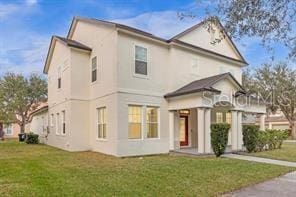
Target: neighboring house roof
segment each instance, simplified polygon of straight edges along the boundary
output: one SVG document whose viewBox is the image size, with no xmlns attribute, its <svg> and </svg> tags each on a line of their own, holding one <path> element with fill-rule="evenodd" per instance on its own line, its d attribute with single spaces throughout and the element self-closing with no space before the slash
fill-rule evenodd
<svg viewBox="0 0 296 197">
<path fill-rule="evenodd" d="M 74 40 L 68 39 L 69 38 L 65 38 L 58 36 L 52 36 L 52 38 L 49 46 L 48 53 L 46 59 L 44 68 L 43 72 L 46 73 L 47 73 L 47 70 L 50 63 L 53 52 L 54 46 L 57 40 L 58 41 L 60 42 L 68 47 L 73 48 L 90 52 L 92 49 L 89 47 L 81 43 Z"/>
<path fill-rule="evenodd" d="M 239 82 L 235 79 L 231 73 L 224 73 L 222 74 L 221 74 L 209 77 L 194 81 L 188 84 L 173 92 L 167 94 L 163 97 L 167 98 L 184 95 L 194 93 L 205 91 L 215 92 L 217 93 L 221 93 L 221 91 L 214 88 L 212 86 L 218 82 L 224 79 L 229 78 L 235 82 L 241 90 L 242 91 L 244 91 L 244 89 Z"/>
<path fill-rule="evenodd" d="M 35 110 L 31 112 L 30 111 L 30 115 L 29 122 L 31 122 L 33 117 L 36 115 L 37 115 L 48 110 L 48 105 L 46 104 L 42 105 L 44 106 L 40 106 Z"/>
</svg>

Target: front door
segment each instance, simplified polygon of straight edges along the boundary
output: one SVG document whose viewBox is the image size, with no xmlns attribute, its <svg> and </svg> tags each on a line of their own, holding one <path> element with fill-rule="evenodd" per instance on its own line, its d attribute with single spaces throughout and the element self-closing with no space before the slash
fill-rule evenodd
<svg viewBox="0 0 296 197">
<path fill-rule="evenodd" d="M 180 129 L 179 133 L 180 131 L 180 146 L 188 146 L 188 116 L 180 116 L 179 129 Z"/>
</svg>

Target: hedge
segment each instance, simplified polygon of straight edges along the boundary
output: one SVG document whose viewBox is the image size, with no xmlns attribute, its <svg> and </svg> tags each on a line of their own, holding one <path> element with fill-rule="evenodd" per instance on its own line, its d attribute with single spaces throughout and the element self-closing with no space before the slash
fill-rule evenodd
<svg viewBox="0 0 296 197">
<path fill-rule="evenodd" d="M 230 127 L 230 125 L 225 123 L 213 123 L 215 124 L 211 124 L 211 142 L 212 148 L 214 152 L 217 157 L 221 156 L 225 151 L 227 146 L 228 140 L 228 135 Z"/>
<path fill-rule="evenodd" d="M 244 145 L 246 148 L 248 152 L 262 151 L 267 150 L 279 149 L 282 147 L 283 141 L 287 139 L 288 137 L 288 131 L 286 130 L 282 130 L 268 129 L 264 131 L 260 131 L 258 126 L 254 125 L 244 125 L 243 128 L 243 139 Z"/>
</svg>

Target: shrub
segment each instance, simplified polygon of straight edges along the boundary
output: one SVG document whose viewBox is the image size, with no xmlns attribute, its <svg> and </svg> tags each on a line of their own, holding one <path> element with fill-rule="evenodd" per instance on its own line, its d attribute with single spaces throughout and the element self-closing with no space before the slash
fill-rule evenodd
<svg viewBox="0 0 296 197">
<path fill-rule="evenodd" d="M 38 140 L 39 136 L 38 134 L 35 134 L 31 132 L 28 134 L 27 134 L 25 142 L 28 144 L 38 144 L 39 142 L 39 138 Z"/>
<path fill-rule="evenodd" d="M 228 135 L 230 127 L 230 125 L 225 123 L 214 123 L 216 124 L 211 124 L 211 144 L 214 152 L 217 157 L 218 157 L 224 153 L 225 152 L 228 141 Z"/>
<path fill-rule="evenodd" d="M 259 127 L 255 125 L 243 125 L 243 139 L 244 145 L 246 148 L 248 152 L 252 152 L 256 150 L 258 137 L 259 129 Z"/>
<path fill-rule="evenodd" d="M 269 139 L 268 133 L 264 131 L 260 131 L 258 132 L 257 147 L 257 151 L 262 151 L 267 148 L 267 144 Z"/>
<path fill-rule="evenodd" d="M 288 139 L 289 135 L 289 131 L 287 130 L 281 130 L 280 132 L 279 130 L 278 136 L 279 134 L 278 139 L 278 143 L 276 148 L 281 149 L 282 147 L 283 141 Z"/>
</svg>

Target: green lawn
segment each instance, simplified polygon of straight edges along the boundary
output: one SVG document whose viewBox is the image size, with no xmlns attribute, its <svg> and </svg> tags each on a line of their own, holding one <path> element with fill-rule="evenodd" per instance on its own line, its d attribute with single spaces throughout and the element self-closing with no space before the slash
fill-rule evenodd
<svg viewBox="0 0 296 197">
<path fill-rule="evenodd" d="M 296 162 L 296 143 L 284 143 L 282 147 L 282 149 L 278 149 L 274 150 L 260 152 L 247 154 L 249 155 L 261 157 L 275 159 L 289 161 Z"/>
<path fill-rule="evenodd" d="M 29 145 L 12 141 L 0 142 L 0 196 L 84 196 L 188 196 L 214 196 L 275 177 L 293 170 L 292 168 L 283 167 L 229 159 L 217 159 L 213 157 L 196 157 L 174 156 L 163 155 L 159 156 L 152 156 L 140 158 L 117 158 L 96 153 L 90 152 L 70 153 L 47 146 L 43 145 Z"/>
</svg>

